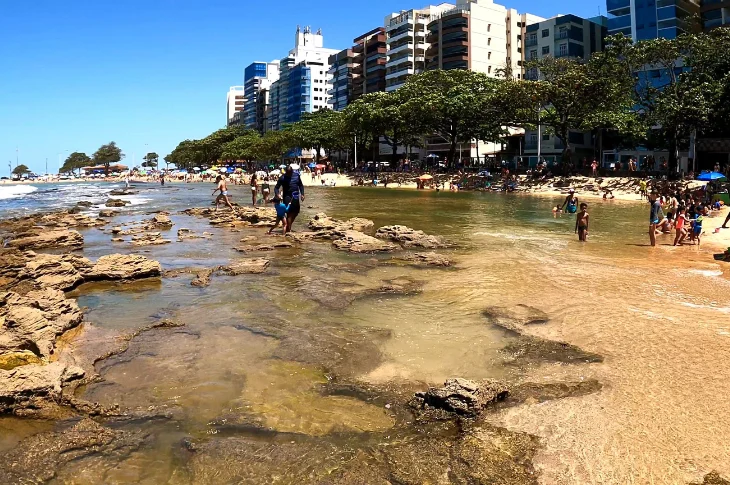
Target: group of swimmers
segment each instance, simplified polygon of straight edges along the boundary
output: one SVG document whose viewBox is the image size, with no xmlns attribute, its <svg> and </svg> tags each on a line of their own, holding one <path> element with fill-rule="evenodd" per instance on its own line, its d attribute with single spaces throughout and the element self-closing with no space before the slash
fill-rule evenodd
<svg viewBox="0 0 730 485">
<path fill-rule="evenodd" d="M 688 194 L 684 199 L 679 196 L 659 196 L 656 192 L 648 195 L 651 204 L 649 236 L 651 245 L 656 246 L 656 234 L 669 234 L 675 230 L 674 246 L 682 245 L 688 236 L 691 243 L 700 246 L 703 231 L 703 219 L 710 214 L 711 210 L 720 208 L 720 204 L 716 202 L 716 207 L 703 204 Z M 664 212 L 665 208 L 667 212 L 665 216 Z"/>
<path fill-rule="evenodd" d="M 279 178 L 274 189 L 274 196 L 270 201 L 276 210 L 277 216 L 275 225 L 269 230 L 269 235 L 281 223 L 283 227 L 283 235 L 290 231 L 292 226 L 300 211 L 300 202 L 304 202 L 304 187 L 297 167 L 291 164 Z M 228 196 L 227 177 L 224 173 L 216 176 L 216 187 L 212 195 L 219 191 L 215 201 L 217 211 L 222 202 L 233 211 L 233 207 Z M 253 204 L 255 207 L 258 189 L 258 179 L 254 173 L 250 182 L 253 195 Z M 268 198 L 269 194 L 268 184 L 265 184 L 263 193 L 265 202 L 269 202 Z"/>
</svg>

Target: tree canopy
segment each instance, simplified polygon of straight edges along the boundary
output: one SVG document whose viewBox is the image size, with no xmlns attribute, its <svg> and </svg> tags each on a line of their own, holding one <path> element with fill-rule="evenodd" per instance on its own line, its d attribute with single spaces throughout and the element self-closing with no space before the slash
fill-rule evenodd
<svg viewBox="0 0 730 485">
<path fill-rule="evenodd" d="M 159 155 L 155 152 L 151 152 L 146 154 L 143 158 L 144 162 L 142 163 L 142 167 L 151 168 L 157 168 L 159 159 Z"/>
<path fill-rule="evenodd" d="M 92 164 L 92 160 L 85 153 L 79 152 L 72 152 L 67 158 L 64 162 L 63 166 L 59 170 L 60 173 L 71 173 L 76 170 L 79 170 Z"/>
<path fill-rule="evenodd" d="M 111 143 L 103 145 L 94 153 L 92 157 L 95 164 L 104 166 L 107 173 L 109 172 L 110 165 L 114 163 L 119 163 L 125 156 L 113 140 Z"/>
<path fill-rule="evenodd" d="M 19 177 L 26 174 L 31 173 L 30 169 L 25 165 L 21 164 L 17 166 L 12 170 L 12 174 Z"/>
</svg>

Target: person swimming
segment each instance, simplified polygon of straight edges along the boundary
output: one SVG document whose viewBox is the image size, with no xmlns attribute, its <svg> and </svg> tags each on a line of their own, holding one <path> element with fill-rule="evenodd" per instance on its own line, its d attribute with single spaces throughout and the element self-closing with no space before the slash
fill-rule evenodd
<svg viewBox="0 0 730 485">
<path fill-rule="evenodd" d="M 575 195 L 575 190 L 571 188 L 568 195 L 563 203 L 560 207 L 561 212 L 564 208 L 567 213 L 574 214 L 578 211 L 578 199 Z"/>
</svg>

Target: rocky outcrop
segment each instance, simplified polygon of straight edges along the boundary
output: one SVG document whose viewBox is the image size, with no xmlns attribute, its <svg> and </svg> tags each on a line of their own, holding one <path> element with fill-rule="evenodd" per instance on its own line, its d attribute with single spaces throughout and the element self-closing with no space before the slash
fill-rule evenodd
<svg viewBox="0 0 730 485">
<path fill-rule="evenodd" d="M 90 270 L 83 274 L 85 281 L 114 280 L 128 280 L 151 277 L 157 277 L 161 275 L 161 267 L 159 262 L 152 260 L 140 255 L 130 255 L 114 254 L 100 257 Z"/>
<path fill-rule="evenodd" d="M 130 204 L 130 202 L 122 200 L 123 199 L 117 199 L 109 198 L 105 203 L 106 208 L 107 207 L 124 207 L 129 204 Z"/>
<path fill-rule="evenodd" d="M 0 370 L 0 414 L 12 413 L 22 409 L 41 407 L 45 401 L 59 401 L 62 393 L 62 386 L 68 382 L 82 378 L 84 374 L 83 370 L 74 366 L 68 366 L 60 362 L 53 362 L 46 365 L 24 365 L 8 370 Z"/>
<path fill-rule="evenodd" d="M 705 475 L 702 482 L 694 482 L 689 485 L 730 485 L 730 480 L 723 478 L 718 472 L 714 471 Z"/>
<path fill-rule="evenodd" d="M 167 229 L 171 228 L 174 224 L 170 218 L 168 213 L 161 212 L 157 214 L 149 221 L 152 226 L 163 229 Z"/>
<path fill-rule="evenodd" d="M 124 189 L 115 189 L 109 192 L 110 197 L 111 196 L 117 196 L 132 195 L 137 193 L 136 191 L 132 191 Z"/>
<path fill-rule="evenodd" d="M 521 334 L 526 326 L 544 324 L 548 322 L 549 318 L 545 312 L 529 305 L 519 304 L 512 307 L 500 307 L 496 306 L 485 309 L 483 314 L 492 324 Z"/>
<path fill-rule="evenodd" d="M 341 221 L 330 217 L 325 213 L 318 213 L 309 221 L 308 226 L 313 232 L 330 231 L 334 231 L 337 233 L 341 233 L 348 230 L 361 231 L 366 231 L 372 229 L 374 225 L 373 221 L 362 218 L 353 218 L 346 221 Z"/>
<path fill-rule="evenodd" d="M 411 405 L 419 409 L 424 409 L 429 407 L 463 416 L 472 417 L 476 416 L 485 408 L 506 398 L 509 392 L 505 385 L 495 381 L 487 380 L 479 382 L 458 378 L 446 380 L 443 387 L 437 388 L 432 387 L 425 392 L 416 393 Z"/>
<path fill-rule="evenodd" d="M 83 273 L 91 269 L 92 264 L 88 259 L 78 256 L 69 254 L 61 255 L 37 254 L 27 261 L 24 267 L 18 273 L 19 279 L 32 279 L 38 284 L 43 287 L 56 289 L 64 291 L 72 289 L 84 281 Z"/>
<path fill-rule="evenodd" d="M 202 234 L 198 234 L 194 232 L 188 228 L 180 228 L 177 232 L 178 241 L 180 242 L 185 240 L 194 239 L 207 239 L 212 238 L 213 234 L 209 232 L 203 232 Z"/>
<path fill-rule="evenodd" d="M 14 292 L 7 292 L 0 294 L 0 355 L 20 351 L 27 350 L 32 352 L 39 357 L 47 358 L 54 353 L 56 339 L 64 332 L 80 324 L 83 318 L 83 314 L 74 300 L 66 299 L 63 292 L 50 288 L 28 292 L 24 297 Z"/>
<path fill-rule="evenodd" d="M 114 217 L 120 214 L 120 212 L 115 210 L 109 209 L 101 209 L 99 212 L 99 217 L 108 218 Z"/>
<path fill-rule="evenodd" d="M 396 245 L 381 240 L 358 231 L 349 230 L 344 232 L 342 237 L 333 241 L 333 244 L 336 249 L 357 253 L 388 252 L 398 249 Z"/>
<path fill-rule="evenodd" d="M 422 231 L 413 229 L 406 226 L 396 225 L 380 227 L 376 232 L 375 236 L 379 238 L 389 240 L 400 243 L 406 248 L 413 247 L 420 247 L 430 249 L 442 248 L 447 247 L 446 243 L 438 236 L 428 235 Z"/>
<path fill-rule="evenodd" d="M 82 247 L 84 243 L 83 237 L 78 231 L 58 229 L 52 230 L 38 231 L 34 233 L 23 233 L 19 234 L 7 244 L 11 247 L 21 249 L 67 248 L 75 248 Z"/>
<path fill-rule="evenodd" d="M 258 226 L 264 226 L 273 225 L 276 220 L 276 211 L 271 207 L 265 207 L 235 206 L 233 211 L 227 209 L 217 211 L 210 208 L 191 208 L 182 212 L 188 215 L 208 218 L 211 225 L 234 227 L 255 225 Z"/>
<path fill-rule="evenodd" d="M 171 241 L 163 238 L 160 232 L 150 232 L 152 233 L 139 234 L 132 237 L 131 244 L 134 246 L 162 245 L 171 243 Z"/>
</svg>

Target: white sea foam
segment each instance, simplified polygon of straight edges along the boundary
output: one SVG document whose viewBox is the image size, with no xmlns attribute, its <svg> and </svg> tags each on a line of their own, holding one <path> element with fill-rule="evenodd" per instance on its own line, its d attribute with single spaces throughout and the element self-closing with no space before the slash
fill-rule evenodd
<svg viewBox="0 0 730 485">
<path fill-rule="evenodd" d="M 31 193 L 37 190 L 37 187 L 29 185 L 11 185 L 7 186 L 3 185 L 0 185 L 0 200 L 4 199 L 8 199 L 20 197 Z"/>
<path fill-rule="evenodd" d="M 687 272 L 700 275 L 707 277 L 715 277 L 724 275 L 722 270 L 705 270 L 695 269 L 691 269 Z"/>
</svg>

